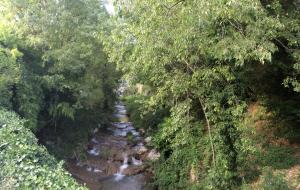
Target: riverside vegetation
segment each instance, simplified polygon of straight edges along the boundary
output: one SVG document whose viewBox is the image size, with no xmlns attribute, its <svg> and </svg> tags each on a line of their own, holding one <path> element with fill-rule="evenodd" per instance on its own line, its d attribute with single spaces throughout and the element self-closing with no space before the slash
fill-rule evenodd
<svg viewBox="0 0 300 190">
<path fill-rule="evenodd" d="M 84 189 L 65 170 L 62 161 L 74 157 L 82 160 L 86 159 L 85 148 L 94 127 L 109 128 L 114 105 L 117 98 L 115 91 L 121 78 L 127 81 L 123 99 L 127 107 L 130 120 L 151 140 L 150 144 L 160 152 L 160 159 L 150 163 L 153 175 L 149 185 L 156 189 L 213 189 L 258 189 L 267 190 L 300 189 L 300 131 L 299 127 L 300 103 L 300 48 L 300 3 L 296 0 L 137 0 L 114 0 L 115 12 L 110 16 L 98 0 L 1 0 L 0 5 L 0 160 L 0 187 L 6 189 Z"/>
</svg>

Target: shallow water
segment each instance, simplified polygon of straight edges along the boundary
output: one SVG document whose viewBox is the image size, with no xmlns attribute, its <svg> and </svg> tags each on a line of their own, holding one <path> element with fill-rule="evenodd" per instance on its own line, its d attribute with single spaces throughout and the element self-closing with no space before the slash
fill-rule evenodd
<svg viewBox="0 0 300 190">
<path fill-rule="evenodd" d="M 108 179 L 103 182 L 103 185 L 101 190 L 142 190 L 145 184 L 144 183 L 144 177 L 141 173 L 140 175 L 131 176 L 127 176 L 116 182 L 115 178 L 113 177 L 112 177 Z"/>
<path fill-rule="evenodd" d="M 93 190 L 144 190 L 146 184 L 147 178 L 143 169 L 143 162 L 138 155 L 147 151 L 139 132 L 134 127 L 132 123 L 128 121 L 126 109 L 124 105 L 120 102 L 115 105 L 115 113 L 112 115 L 119 121 L 113 123 L 106 131 L 94 130 L 94 134 L 89 143 L 87 151 L 87 159 L 83 161 L 69 161 L 67 164 L 67 168 L 76 179 L 81 183 L 86 184 L 86 186 Z M 132 135 L 135 142 L 135 145 L 128 141 L 127 135 Z M 131 172 L 133 171 L 139 171 L 137 172 Z M 130 169 L 135 169 L 131 171 Z"/>
</svg>

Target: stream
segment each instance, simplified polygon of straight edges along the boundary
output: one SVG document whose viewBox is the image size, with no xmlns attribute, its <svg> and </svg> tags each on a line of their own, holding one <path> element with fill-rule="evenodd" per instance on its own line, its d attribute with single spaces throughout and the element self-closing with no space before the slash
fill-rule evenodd
<svg viewBox="0 0 300 190">
<path fill-rule="evenodd" d="M 159 158 L 159 154 L 153 148 L 152 150 L 146 147 L 147 141 L 141 137 L 140 132 L 135 129 L 132 123 L 128 121 L 126 109 L 123 103 L 119 102 L 115 104 L 115 110 L 114 117 L 117 121 L 112 123 L 110 127 L 106 129 L 99 129 L 97 128 L 93 131 L 93 135 L 87 146 L 86 153 L 86 157 L 85 161 L 75 160 L 71 160 L 67 162 L 67 169 L 78 182 L 85 185 L 92 190 L 147 190 L 151 189 L 146 187 L 147 183 L 151 177 L 151 170 L 145 163 Z"/>
</svg>

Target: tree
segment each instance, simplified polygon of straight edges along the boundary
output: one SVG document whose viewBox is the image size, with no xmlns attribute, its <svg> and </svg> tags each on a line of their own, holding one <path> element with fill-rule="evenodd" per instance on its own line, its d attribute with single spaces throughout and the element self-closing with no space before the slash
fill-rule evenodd
<svg viewBox="0 0 300 190">
<path fill-rule="evenodd" d="M 67 118 L 74 119 L 78 110 L 92 110 L 98 108 L 102 109 L 109 108 L 112 104 L 114 99 L 113 90 L 116 84 L 117 75 L 115 71 L 114 64 L 107 64 L 107 59 L 102 50 L 102 45 L 100 37 L 103 28 L 105 28 L 105 19 L 107 15 L 102 5 L 97 0 L 81 1 L 53 1 L 55 0 L 41 1 L 38 0 L 34 1 L 6 1 L 2 2 L 3 10 L 3 14 L 6 15 L 4 20 L 7 27 L 14 28 L 11 35 L 16 36 L 17 41 L 14 45 L 24 54 L 19 60 L 21 69 L 20 74 L 22 79 L 16 87 L 16 92 L 14 101 L 16 105 L 15 110 L 29 120 L 28 124 L 30 128 L 35 129 L 39 115 L 43 111 L 44 120 L 50 120 L 55 124 L 62 118 Z"/>
<path fill-rule="evenodd" d="M 169 127 L 166 132 L 160 131 L 166 135 L 162 139 L 172 143 L 168 145 L 175 155 L 178 149 L 186 148 L 190 131 L 184 129 L 199 127 L 196 122 L 205 121 L 205 134 L 203 138 L 208 138 L 207 148 L 208 156 L 204 156 L 208 161 L 205 178 L 208 179 L 207 188 L 212 189 L 231 189 L 238 185 L 238 157 L 243 145 L 241 140 L 239 126 L 244 114 L 246 103 L 245 95 L 248 88 L 248 79 L 242 74 L 257 64 L 269 64 L 273 62 L 274 55 L 282 45 L 278 40 L 283 31 L 288 32 L 280 17 L 274 16 L 267 7 L 274 9 L 281 3 L 274 1 L 266 5 L 260 1 L 247 0 L 239 1 L 232 0 L 216 1 L 151 1 L 115 1 L 116 7 L 119 7 L 119 12 L 112 21 L 115 27 L 105 44 L 107 53 L 112 61 L 116 62 L 121 69 L 127 73 L 129 79 L 151 86 L 153 93 L 149 99 L 149 105 L 157 108 L 163 105 L 171 108 Z M 183 177 L 178 175 L 177 182 Z M 181 147 L 177 149 L 174 145 Z M 163 128 L 169 125 L 162 125 Z"/>
</svg>

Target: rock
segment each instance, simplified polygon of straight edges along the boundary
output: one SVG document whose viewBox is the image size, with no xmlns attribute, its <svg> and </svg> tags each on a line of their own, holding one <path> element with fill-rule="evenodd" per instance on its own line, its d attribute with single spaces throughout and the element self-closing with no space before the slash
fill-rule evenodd
<svg viewBox="0 0 300 190">
<path fill-rule="evenodd" d="M 131 130 L 130 132 L 131 132 L 133 136 L 139 136 L 141 134 L 135 130 Z"/>
<path fill-rule="evenodd" d="M 145 130 L 142 128 L 139 129 L 140 134 L 144 135 L 145 134 Z"/>
<path fill-rule="evenodd" d="M 88 153 L 89 154 L 93 156 L 98 156 L 99 155 L 99 151 L 95 148 L 91 149 L 87 151 Z"/>
<path fill-rule="evenodd" d="M 99 142 L 95 137 L 91 139 L 91 142 L 95 144 L 99 144 Z"/>
<path fill-rule="evenodd" d="M 120 129 L 116 129 L 115 131 L 114 129 L 114 136 L 119 137 L 126 137 L 128 132 L 129 131 L 125 131 Z"/>
<path fill-rule="evenodd" d="M 96 173 L 102 173 L 103 171 L 99 169 L 95 168 L 94 168 L 93 172 Z"/>
<path fill-rule="evenodd" d="M 158 152 L 154 149 L 153 149 L 148 153 L 147 158 L 149 160 L 154 161 L 159 159 L 160 157 L 160 153 Z"/>
<path fill-rule="evenodd" d="M 90 166 L 89 166 L 85 169 L 89 172 L 90 172 L 94 169 Z"/>
<path fill-rule="evenodd" d="M 80 161 L 79 160 L 76 164 L 76 166 L 83 167 L 84 165 L 85 164 Z"/>
<path fill-rule="evenodd" d="M 139 160 L 134 157 L 132 157 L 131 160 L 132 160 L 132 164 L 136 166 L 139 166 L 143 164 L 144 163 L 140 160 Z"/>
<path fill-rule="evenodd" d="M 150 137 L 145 138 L 145 140 L 144 141 L 148 144 L 151 142 L 152 138 L 153 137 L 148 136 Z"/>
<path fill-rule="evenodd" d="M 145 169 L 145 166 L 131 166 L 127 168 L 123 171 L 124 176 L 125 175 L 134 175 L 142 173 Z"/>
<path fill-rule="evenodd" d="M 95 128 L 93 131 L 94 135 L 95 134 L 99 131 L 99 128 Z"/>
<path fill-rule="evenodd" d="M 119 129 L 125 129 L 128 125 L 128 123 L 126 122 L 113 122 L 113 126 L 114 126 Z"/>
<path fill-rule="evenodd" d="M 123 161 L 124 157 L 122 153 L 123 152 L 113 150 L 111 154 L 112 154 L 113 161 Z"/>
<path fill-rule="evenodd" d="M 118 165 L 114 163 L 109 163 L 111 164 L 108 164 L 106 169 L 105 172 L 107 175 L 112 175 L 118 172 L 119 168 L 119 166 Z"/>
<path fill-rule="evenodd" d="M 140 143 L 134 147 L 133 150 L 138 154 L 142 154 L 148 151 L 148 149 L 141 143 Z"/>
</svg>

